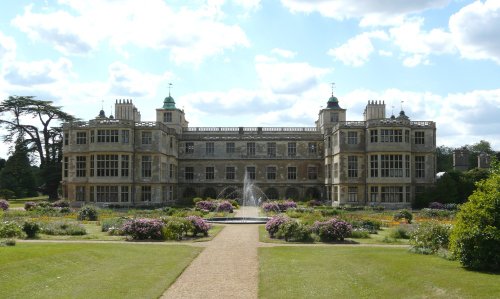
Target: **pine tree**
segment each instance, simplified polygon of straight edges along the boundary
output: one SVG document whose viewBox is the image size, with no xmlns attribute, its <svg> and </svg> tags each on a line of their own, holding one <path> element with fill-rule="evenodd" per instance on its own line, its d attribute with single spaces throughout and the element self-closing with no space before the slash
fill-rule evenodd
<svg viewBox="0 0 500 299">
<path fill-rule="evenodd" d="M 34 175 L 33 175 L 28 155 L 28 151 L 26 147 L 22 142 L 18 142 L 12 155 L 6 162 L 5 166 L 0 173 L 0 189 L 5 189 L 13 191 L 16 197 L 19 198 L 28 197 L 37 195 Z"/>
</svg>

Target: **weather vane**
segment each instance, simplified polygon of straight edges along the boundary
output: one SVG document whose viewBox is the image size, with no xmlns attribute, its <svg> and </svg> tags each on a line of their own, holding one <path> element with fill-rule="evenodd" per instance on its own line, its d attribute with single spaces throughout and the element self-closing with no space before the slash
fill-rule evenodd
<svg viewBox="0 0 500 299">
<path fill-rule="evenodd" d="M 404 100 L 401 100 L 401 111 L 403 111 L 403 106 Z"/>
<path fill-rule="evenodd" d="M 169 91 L 169 95 L 170 97 L 170 92 L 173 84 L 172 83 L 168 83 L 169 87 L 168 85 Z"/>
<path fill-rule="evenodd" d="M 333 81 L 331 84 L 332 97 L 334 93 L 334 88 L 335 84 Z"/>
</svg>

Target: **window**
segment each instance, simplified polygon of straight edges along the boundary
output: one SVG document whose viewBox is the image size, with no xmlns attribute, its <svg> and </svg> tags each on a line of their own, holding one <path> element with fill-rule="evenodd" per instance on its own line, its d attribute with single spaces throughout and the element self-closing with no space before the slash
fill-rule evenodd
<svg viewBox="0 0 500 299">
<path fill-rule="evenodd" d="M 358 188 L 356 187 L 348 187 L 348 202 L 357 202 L 358 200 Z"/>
<path fill-rule="evenodd" d="M 423 131 L 416 131 L 415 134 L 415 144 L 425 144 L 425 132 Z"/>
<path fill-rule="evenodd" d="M 255 156 L 256 149 L 255 144 L 255 142 L 248 142 L 247 145 L 247 155 L 250 156 Z"/>
<path fill-rule="evenodd" d="M 338 186 L 334 186 L 333 191 L 333 196 L 332 200 L 334 201 L 338 201 L 339 200 L 338 196 L 339 198 L 338 194 L 339 196 L 338 190 Z"/>
<path fill-rule="evenodd" d="M 338 144 L 338 133 L 335 133 L 333 136 L 333 146 L 337 146 Z"/>
<path fill-rule="evenodd" d="M 147 202 L 151 201 L 152 197 L 152 193 L 151 186 L 141 186 L 141 201 L 146 202 Z"/>
<path fill-rule="evenodd" d="M 118 155 L 97 155 L 97 176 L 99 177 L 118 176 Z"/>
<path fill-rule="evenodd" d="M 193 180 L 194 178 L 194 167 L 185 167 L 185 179 L 188 180 Z"/>
<path fill-rule="evenodd" d="M 290 180 L 296 180 L 297 178 L 297 168 L 295 167 L 288 167 L 287 176 L 289 181 Z"/>
<path fill-rule="evenodd" d="M 296 155 L 296 143 L 294 142 L 289 142 L 288 145 L 288 156 L 291 157 L 295 157 Z"/>
<path fill-rule="evenodd" d="M 121 131 L 122 137 L 122 143 L 127 144 L 129 143 L 129 130 L 123 130 Z"/>
<path fill-rule="evenodd" d="M 69 164 L 68 157 L 64 157 L 63 168 L 63 177 L 68 177 L 68 168 Z"/>
<path fill-rule="evenodd" d="M 121 197 L 121 202 L 129 202 L 129 187 L 127 186 L 121 186 L 121 194 L 120 199 Z"/>
<path fill-rule="evenodd" d="M 170 137 L 169 146 L 171 150 L 173 147 L 174 140 L 173 137 Z"/>
<path fill-rule="evenodd" d="M 348 156 L 348 177 L 353 178 L 358 177 L 358 157 L 356 156 Z"/>
<path fill-rule="evenodd" d="M 370 189 L 370 202 L 378 202 L 378 186 L 371 186 Z"/>
<path fill-rule="evenodd" d="M 97 130 L 97 142 L 100 143 L 115 143 L 119 142 L 119 133 L 118 135 L 119 130 L 111 130 L 108 129 L 104 130 Z"/>
<path fill-rule="evenodd" d="M 172 112 L 165 112 L 163 115 L 163 122 L 168 122 L 168 123 L 172 122 Z"/>
<path fill-rule="evenodd" d="M 410 132 L 409 130 L 405 130 L 405 142 L 408 143 L 410 142 Z"/>
<path fill-rule="evenodd" d="M 328 136 L 327 143 L 327 148 L 330 149 L 332 145 L 331 140 L 331 136 Z"/>
<path fill-rule="evenodd" d="M 86 132 L 77 132 L 76 135 L 76 143 L 79 144 L 86 144 L 87 142 L 87 136 Z"/>
<path fill-rule="evenodd" d="M 93 177 L 94 175 L 95 160 L 95 156 L 93 155 L 92 155 L 90 157 L 90 176 Z"/>
<path fill-rule="evenodd" d="M 316 180 L 318 177 L 318 170 L 316 166 L 309 166 L 308 169 L 308 179 L 311 180 Z"/>
<path fill-rule="evenodd" d="M 76 159 L 76 176 L 79 177 L 85 177 L 86 175 L 86 157 L 84 156 L 77 156 Z"/>
<path fill-rule="evenodd" d="M 268 166 L 266 169 L 267 177 L 268 180 L 275 180 L 276 178 L 276 176 L 277 172 L 276 167 L 272 166 Z"/>
<path fill-rule="evenodd" d="M 400 129 L 382 129 L 380 130 L 381 134 L 381 140 L 379 141 L 386 143 L 392 142 L 396 142 L 398 143 L 402 142 L 402 130 Z"/>
<path fill-rule="evenodd" d="M 152 144 L 152 132 L 146 131 L 141 133 L 141 143 L 147 145 Z"/>
<path fill-rule="evenodd" d="M 142 156 L 141 161 L 141 175 L 143 178 L 147 178 L 151 177 L 152 173 L 152 157 L 150 156 Z"/>
<path fill-rule="evenodd" d="M 415 174 L 416 178 L 425 178 L 425 156 L 415 156 Z"/>
<path fill-rule="evenodd" d="M 226 167 L 226 179 L 230 180 L 234 180 L 235 178 L 235 167 L 231 166 L 227 166 L 229 167 Z"/>
<path fill-rule="evenodd" d="M 315 142 L 309 142 L 308 145 L 308 153 L 311 154 L 316 154 L 317 152 L 317 143 Z"/>
<path fill-rule="evenodd" d="M 124 177 L 128 177 L 129 175 L 129 156 L 127 155 L 121 155 L 121 176 Z"/>
<path fill-rule="evenodd" d="M 403 177 L 403 159 L 402 155 L 381 155 L 381 177 Z"/>
<path fill-rule="evenodd" d="M 406 191 L 405 198 L 406 202 L 410 202 L 410 186 L 407 186 L 405 187 Z"/>
<path fill-rule="evenodd" d="M 357 132 L 349 131 L 348 130 L 347 144 L 357 144 L 358 142 L 358 134 Z"/>
<path fill-rule="evenodd" d="M 96 131 L 92 130 L 90 132 L 90 143 L 94 143 L 95 137 L 95 132 Z"/>
<path fill-rule="evenodd" d="M 336 178 L 337 178 L 339 174 L 339 170 L 338 163 L 334 163 L 333 166 L 333 177 Z"/>
<path fill-rule="evenodd" d="M 186 142 L 185 145 L 185 152 L 186 154 L 190 154 L 194 153 L 194 143 L 192 142 Z"/>
<path fill-rule="evenodd" d="M 169 164 L 169 178 L 173 178 L 174 174 L 174 166 L 173 164 Z"/>
<path fill-rule="evenodd" d="M 63 137 L 64 141 L 64 145 L 69 145 L 69 137 L 70 139 L 69 134 L 65 134 Z"/>
<path fill-rule="evenodd" d="M 226 153 L 235 153 L 235 143 L 233 142 L 230 142 L 226 143 Z"/>
<path fill-rule="evenodd" d="M 248 176 L 249 179 L 254 180 L 256 179 L 256 168 L 252 166 L 248 166 L 247 168 L 246 166 L 246 172 Z"/>
<path fill-rule="evenodd" d="M 381 187 L 381 201 L 384 202 L 403 202 L 403 187 L 401 186 L 383 186 L 385 187 Z"/>
<path fill-rule="evenodd" d="M 331 177 L 331 164 L 327 164 L 326 166 L 325 164 L 325 177 L 328 179 L 332 178 Z"/>
<path fill-rule="evenodd" d="M 97 202 L 118 202 L 118 186 L 97 186 Z"/>
<path fill-rule="evenodd" d="M 161 178 L 162 180 L 166 180 L 168 175 L 168 170 L 167 163 L 163 162 L 161 164 Z"/>
<path fill-rule="evenodd" d="M 85 186 L 76 186 L 76 191 L 75 189 L 76 196 L 75 196 L 76 201 L 85 201 Z"/>
<path fill-rule="evenodd" d="M 215 177 L 215 171 L 214 167 L 206 167 L 206 179 L 209 180 L 213 180 Z"/>
<path fill-rule="evenodd" d="M 276 143 L 274 142 L 268 142 L 267 145 L 267 151 L 268 157 L 272 158 L 276 157 Z"/>
<path fill-rule="evenodd" d="M 90 186 L 89 189 L 89 200 L 90 202 L 94 202 L 95 200 L 95 190 L 94 186 Z"/>
<path fill-rule="evenodd" d="M 377 143 L 378 141 L 378 130 L 374 129 L 376 130 L 370 130 L 370 142 L 373 143 Z"/>
<path fill-rule="evenodd" d="M 370 155 L 370 177 L 378 177 L 378 155 Z"/>
<path fill-rule="evenodd" d="M 339 120 L 339 114 L 336 112 L 330 112 L 330 121 L 333 122 L 338 122 Z"/>
<path fill-rule="evenodd" d="M 406 177 L 410 177 L 410 157 L 409 155 L 405 155 L 405 175 Z"/>
<path fill-rule="evenodd" d="M 205 148 L 206 146 L 206 154 L 209 155 L 213 155 L 214 153 L 214 143 L 212 142 L 207 142 Z"/>
</svg>

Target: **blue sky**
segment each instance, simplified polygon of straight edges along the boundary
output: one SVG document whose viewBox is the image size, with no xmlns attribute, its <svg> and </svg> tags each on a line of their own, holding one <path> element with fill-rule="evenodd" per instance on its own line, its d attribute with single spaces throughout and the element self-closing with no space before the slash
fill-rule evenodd
<svg viewBox="0 0 500 299">
<path fill-rule="evenodd" d="M 84 120 L 95 117 L 102 106 L 108 115 L 115 99 L 132 99 L 141 112 L 143 120 L 154 120 L 154 109 L 160 107 L 168 91 L 168 82 L 173 83 L 172 93 L 178 107 L 185 110 L 190 126 L 313 126 L 320 108 L 325 105 L 331 91 L 330 83 L 335 81 L 335 93 L 342 107 L 348 109 L 348 120 L 361 120 L 364 107 L 369 100 L 384 100 L 389 114 L 399 112 L 403 100 L 403 108 L 412 120 L 432 120 L 437 122 L 438 145 L 457 146 L 475 143 L 482 139 L 490 141 L 495 149 L 500 149 L 500 0 L 469 1 L 463 0 L 339 0 L 327 1 L 293 0 L 173 1 L 151 0 L 67 0 L 47 1 L 7 1 L 0 11 L 0 98 L 4 99 L 11 95 L 33 95 L 45 100 L 52 100 L 69 112 Z M 6 157 L 6 147 L 1 147 L 0 157 Z"/>
</svg>

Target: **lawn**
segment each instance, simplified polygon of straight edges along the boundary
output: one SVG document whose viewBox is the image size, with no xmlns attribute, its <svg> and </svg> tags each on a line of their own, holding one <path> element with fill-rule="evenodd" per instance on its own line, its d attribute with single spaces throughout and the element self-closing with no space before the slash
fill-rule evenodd
<svg viewBox="0 0 500 299">
<path fill-rule="evenodd" d="M 459 263 L 446 260 L 436 256 L 428 256 L 409 253 L 405 248 L 347 247 L 336 246 L 326 247 L 281 247 L 259 248 L 260 269 L 259 282 L 259 298 L 266 298 L 497 298 L 500 293 L 500 275 L 468 271 L 462 268 Z"/>
<path fill-rule="evenodd" d="M 44 195 L 42 196 L 34 197 L 18 199 L 11 199 L 9 200 L 10 208 L 24 208 L 25 203 L 30 201 L 34 202 L 41 201 L 46 201 L 48 200 L 48 196 Z"/>
<path fill-rule="evenodd" d="M 0 247 L 0 298 L 157 298 L 169 287 L 187 266 L 199 253 L 203 249 L 194 247 L 178 245 L 112 244 L 49 244 L 41 243 L 33 244 L 19 243 L 13 247 Z"/>
</svg>

